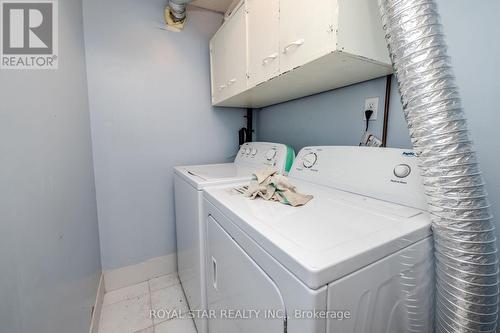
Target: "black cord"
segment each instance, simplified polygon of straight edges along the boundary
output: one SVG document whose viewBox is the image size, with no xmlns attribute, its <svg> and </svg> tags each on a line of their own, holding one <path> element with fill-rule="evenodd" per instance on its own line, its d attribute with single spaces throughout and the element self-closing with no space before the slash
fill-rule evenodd
<svg viewBox="0 0 500 333">
<path fill-rule="evenodd" d="M 373 110 L 366 110 L 365 112 L 366 124 L 365 133 L 367 133 L 369 128 L 369 121 L 371 118 L 373 114 Z M 363 139 L 365 134 L 363 134 L 363 137 L 360 143 L 359 142 L 359 146 L 362 146 L 364 144 Z"/>
<path fill-rule="evenodd" d="M 239 146 L 243 145 L 247 140 L 247 134 L 248 136 L 247 128 L 242 128 L 238 131 L 239 141 Z"/>
<path fill-rule="evenodd" d="M 366 123 L 366 127 L 365 132 L 368 131 L 369 127 L 369 121 L 371 118 L 373 114 L 373 110 L 366 110 L 365 113 Z"/>
</svg>

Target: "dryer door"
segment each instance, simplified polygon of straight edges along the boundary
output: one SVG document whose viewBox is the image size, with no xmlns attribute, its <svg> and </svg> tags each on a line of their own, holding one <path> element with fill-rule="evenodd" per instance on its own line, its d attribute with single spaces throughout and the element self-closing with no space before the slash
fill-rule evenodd
<svg viewBox="0 0 500 333">
<path fill-rule="evenodd" d="M 209 331 L 217 333 L 253 333 L 257 332 L 276 333 L 285 333 L 286 321 L 286 311 L 282 297 L 276 285 L 268 276 L 243 250 L 231 237 L 210 215 L 207 222 L 208 242 L 208 263 L 207 290 L 208 308 L 217 317 L 209 319 Z"/>
</svg>

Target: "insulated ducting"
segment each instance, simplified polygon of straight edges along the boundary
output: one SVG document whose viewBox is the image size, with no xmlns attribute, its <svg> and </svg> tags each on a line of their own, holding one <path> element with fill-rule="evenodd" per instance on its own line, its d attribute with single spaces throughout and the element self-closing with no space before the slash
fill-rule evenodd
<svg viewBox="0 0 500 333">
<path fill-rule="evenodd" d="M 193 0 L 169 0 L 168 6 L 170 9 L 170 13 L 171 17 L 174 22 L 179 22 L 183 21 L 186 17 L 186 8 L 187 4 L 191 2 Z"/>
<path fill-rule="evenodd" d="M 431 217 L 435 243 L 436 279 L 435 327 L 437 332 L 495 332 L 498 318 L 498 263 L 495 233 L 486 192 L 474 149 L 467 128 L 467 124 L 447 49 L 436 3 L 432 0 L 379 0 L 383 23 L 391 57 L 399 85 L 404 111 L 414 148 L 418 155 Z"/>
</svg>

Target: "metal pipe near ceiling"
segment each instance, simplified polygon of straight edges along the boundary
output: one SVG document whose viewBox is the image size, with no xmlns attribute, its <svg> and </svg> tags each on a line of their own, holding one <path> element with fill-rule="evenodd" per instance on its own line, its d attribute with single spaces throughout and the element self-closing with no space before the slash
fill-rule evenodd
<svg viewBox="0 0 500 333">
<path fill-rule="evenodd" d="M 419 158 L 424 185 L 430 212 L 435 243 L 436 277 L 435 322 L 437 332 L 495 332 L 498 318 L 498 263 L 495 233 L 484 183 L 467 127 L 467 123 L 447 49 L 437 6 L 435 0 L 379 0 L 382 18 L 391 57 L 398 81 L 404 111 L 414 148 Z"/>
<path fill-rule="evenodd" d="M 186 17 L 186 8 L 188 3 L 192 2 L 192 0 L 169 0 L 168 7 L 169 5 L 171 17 L 172 18 L 174 22 L 178 22 L 183 21 Z"/>
</svg>

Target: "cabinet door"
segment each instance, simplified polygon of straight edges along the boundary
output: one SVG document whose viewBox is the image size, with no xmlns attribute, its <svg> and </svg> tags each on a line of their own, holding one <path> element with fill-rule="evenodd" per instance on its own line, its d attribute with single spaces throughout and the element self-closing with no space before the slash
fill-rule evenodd
<svg viewBox="0 0 500 333">
<path fill-rule="evenodd" d="M 227 88 L 224 91 L 222 98 L 223 99 L 233 96 L 245 90 L 247 86 L 246 74 L 247 64 L 247 47 L 246 24 L 246 14 L 245 7 L 242 5 L 229 19 L 223 28 L 224 32 L 225 45 L 223 47 L 225 54 L 224 60 L 226 65 L 226 84 Z"/>
<path fill-rule="evenodd" d="M 244 251 L 231 237 L 212 217 L 208 217 L 207 224 L 207 248 L 208 252 L 207 261 L 207 293 L 208 309 L 215 314 L 216 318 L 209 318 L 209 332 L 220 333 L 255 333 L 259 332 L 272 333 L 285 333 L 286 312 L 283 299 L 276 285 L 269 277 Z M 226 318 L 227 311 L 236 311 L 240 314 L 245 314 L 249 318 L 233 317 Z"/>
<path fill-rule="evenodd" d="M 281 0 L 280 3 L 280 72 L 282 73 L 309 62 L 322 56 L 333 50 L 334 36 L 334 20 L 337 4 L 337 0 Z"/>
<path fill-rule="evenodd" d="M 248 41 L 248 62 L 249 86 L 252 87 L 260 83 L 268 80 L 275 76 L 279 73 L 279 0 L 246 0 L 247 7 Z"/>
<path fill-rule="evenodd" d="M 216 103 L 222 100 L 223 95 L 227 89 L 226 69 L 225 60 L 225 37 L 224 39 L 225 31 L 224 27 L 223 27 L 215 34 L 210 43 L 211 68 L 212 94 L 212 103 Z"/>
</svg>

